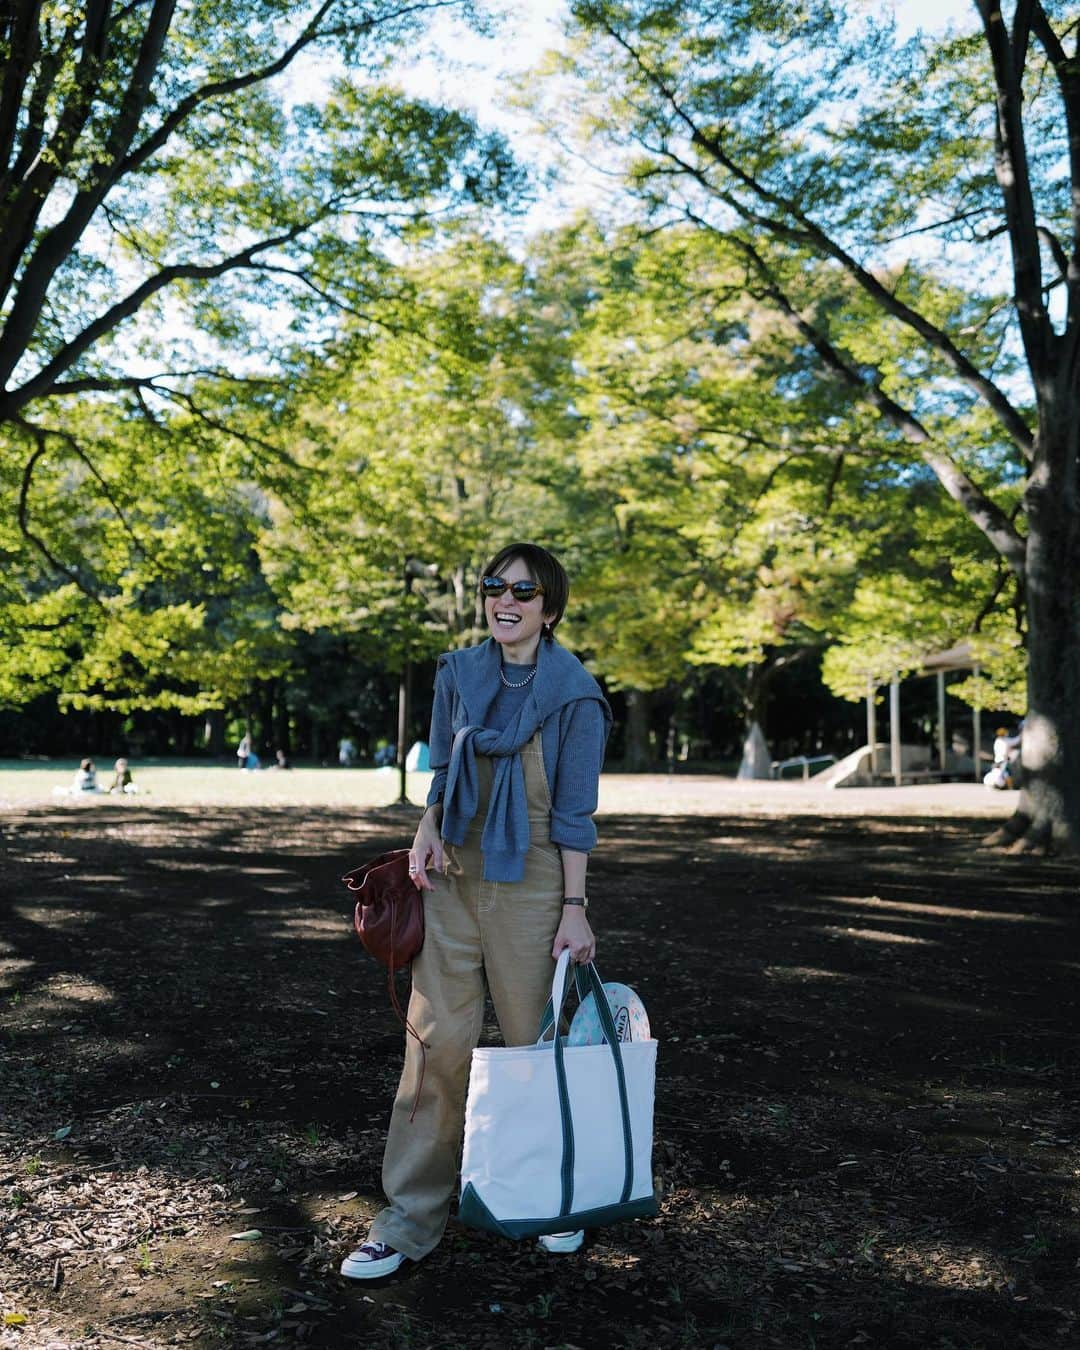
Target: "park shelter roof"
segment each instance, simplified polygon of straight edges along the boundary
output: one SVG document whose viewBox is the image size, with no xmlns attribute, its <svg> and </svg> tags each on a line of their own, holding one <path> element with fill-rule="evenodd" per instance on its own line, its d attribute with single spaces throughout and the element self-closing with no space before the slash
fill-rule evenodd
<svg viewBox="0 0 1080 1350">
<path fill-rule="evenodd" d="M 980 658 L 973 656 L 970 641 L 966 639 L 942 652 L 932 654 L 924 658 L 921 668 L 921 673 L 935 673 L 971 669 L 983 663 Z"/>
</svg>

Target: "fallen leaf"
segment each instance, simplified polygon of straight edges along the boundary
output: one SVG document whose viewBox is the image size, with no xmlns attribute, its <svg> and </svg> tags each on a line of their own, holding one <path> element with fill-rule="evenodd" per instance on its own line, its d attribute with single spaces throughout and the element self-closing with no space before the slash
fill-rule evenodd
<svg viewBox="0 0 1080 1350">
<path fill-rule="evenodd" d="M 256 1229 L 251 1229 L 236 1233 L 230 1235 L 230 1241 L 253 1241 L 260 1240 L 263 1235 L 261 1230 Z"/>
</svg>

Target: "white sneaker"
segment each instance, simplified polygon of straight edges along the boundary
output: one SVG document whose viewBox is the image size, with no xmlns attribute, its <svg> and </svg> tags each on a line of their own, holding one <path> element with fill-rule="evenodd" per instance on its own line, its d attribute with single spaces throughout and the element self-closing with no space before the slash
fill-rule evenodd
<svg viewBox="0 0 1080 1350">
<path fill-rule="evenodd" d="M 541 1248 L 549 1253 L 558 1254 L 576 1253 L 584 1243 L 584 1230 L 578 1230 L 572 1232 L 545 1234 L 538 1237 L 538 1244 Z"/>
<path fill-rule="evenodd" d="M 339 1272 L 347 1278 L 363 1280 L 382 1278 L 395 1272 L 408 1258 L 385 1243 L 377 1242 L 366 1242 L 343 1260 Z"/>
</svg>

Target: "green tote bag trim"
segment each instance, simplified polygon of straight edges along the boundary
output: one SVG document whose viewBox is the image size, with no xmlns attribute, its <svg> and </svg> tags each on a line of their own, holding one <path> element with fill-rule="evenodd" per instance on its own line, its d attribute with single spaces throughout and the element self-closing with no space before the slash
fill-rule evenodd
<svg viewBox="0 0 1080 1350">
<path fill-rule="evenodd" d="M 574 972 L 577 991 L 579 1002 L 583 1002 L 590 991 L 590 985 L 587 968 L 580 965 L 574 965 Z M 540 1027 L 537 1039 L 537 1044 L 541 1043 L 554 1026 L 554 1013 L 550 996 L 540 1019 Z"/>
<path fill-rule="evenodd" d="M 464 1183 L 457 1216 L 464 1224 L 514 1239 L 609 1224 L 619 1220 L 652 1217 L 659 1211 L 654 1193 L 630 1199 L 634 1178 L 634 1156 L 631 1116 L 622 1050 L 610 1008 L 595 966 L 585 968 L 577 967 L 575 977 L 580 998 L 592 991 L 609 1055 L 614 1065 L 622 1131 L 624 1172 L 619 1201 L 588 1209 L 574 1209 L 574 1180 L 575 1146 L 573 1118 L 565 1064 L 563 1038 L 553 1034 L 551 1048 L 558 1096 L 561 1133 L 560 1201 L 558 1214 L 524 1218 L 497 1220 L 471 1181 Z M 568 954 L 563 953 L 552 991 L 553 996 L 541 1018 L 538 1051 L 545 1034 L 558 1025 L 570 982 Z"/>
<path fill-rule="evenodd" d="M 547 1218 L 523 1219 L 499 1221 L 494 1217 L 470 1182 L 462 1192 L 458 1217 L 463 1224 L 515 1240 L 556 1232 L 603 1226 L 619 1220 L 654 1217 L 659 1211 L 655 1195 L 651 1194 L 634 1200 Z"/>
<path fill-rule="evenodd" d="M 591 986 L 602 1029 L 614 1063 L 619 1097 L 624 1150 L 624 1182 L 619 1204 L 627 1204 L 633 1184 L 633 1141 L 628 1097 L 619 1039 L 604 990 L 594 964 L 588 963 L 587 980 Z M 556 1035 L 552 1038 L 563 1135 L 561 1219 L 567 1220 L 573 1209 L 573 1177 L 575 1150 L 573 1123 L 565 1072 L 563 1039 Z M 570 981 L 564 978 L 559 1008 L 554 1011 L 552 1022 L 557 1026 Z"/>
</svg>

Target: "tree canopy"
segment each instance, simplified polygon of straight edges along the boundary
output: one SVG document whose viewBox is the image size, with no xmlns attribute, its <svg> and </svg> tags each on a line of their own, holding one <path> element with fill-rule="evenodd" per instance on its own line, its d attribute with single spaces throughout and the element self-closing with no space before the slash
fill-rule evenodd
<svg viewBox="0 0 1080 1350">
<path fill-rule="evenodd" d="M 827 679 L 846 698 L 966 636 L 993 652 L 998 706 L 1025 710 L 1026 792 L 1015 828 L 1030 843 L 1074 837 L 1080 824 L 1080 601 L 1080 375 L 1080 97 L 1075 28 L 1064 4 L 974 2 L 971 29 L 900 41 L 889 23 L 857 4 L 671 4 L 664 0 L 572 0 L 566 45 L 535 76 L 533 106 L 621 185 L 591 212 L 506 246 L 499 213 L 521 201 L 528 181 L 505 142 L 457 111 L 402 94 L 388 75 L 440 9 L 483 24 L 482 6 L 241 3 L 226 14 L 159 3 L 121 10 L 95 2 L 72 12 L 19 4 L 0 21 L 5 64 L 0 90 L 0 483 L 8 508 L 1 526 L 0 633 L 9 639 L 0 696 L 13 704 L 49 687 L 86 706 L 224 706 L 256 682 L 308 665 L 297 644 L 341 638 L 374 669 L 474 638 L 474 574 L 492 545 L 521 534 L 542 537 L 565 556 L 579 585 L 564 634 L 611 688 L 647 697 L 723 671 L 747 717 L 761 707 L 776 672 L 824 652 Z"/>
<path fill-rule="evenodd" d="M 573 0 L 574 39 L 561 63 L 562 74 L 578 80 L 591 152 L 620 166 L 652 229 L 680 219 L 724 240 L 743 260 L 746 289 L 787 320 L 792 342 L 809 348 L 833 379 L 877 416 L 885 434 L 912 447 L 1023 587 L 1028 666 L 1024 761 L 1029 780 L 1012 831 L 1030 844 L 1080 838 L 1080 626 L 1075 591 L 1080 573 L 1080 191 L 1080 94 L 1074 17 L 1065 5 L 1019 0 L 1010 11 L 984 0 L 972 6 L 981 30 L 897 43 L 888 22 L 856 6 L 746 3 L 676 6 L 664 0 Z M 984 416 L 984 444 L 959 453 L 951 433 L 956 420 Z M 866 323 L 871 313 L 890 321 L 887 327 Z"/>
<path fill-rule="evenodd" d="M 264 496 L 288 479 L 298 489 L 281 423 L 298 378 L 345 313 L 360 315 L 395 286 L 391 250 L 463 208 L 509 198 L 519 185 L 519 173 L 500 136 L 482 133 L 460 112 L 407 97 L 386 80 L 388 61 L 420 37 L 431 13 L 451 8 L 476 21 L 469 3 L 326 0 L 304 7 L 275 0 L 178 6 L 171 0 L 121 8 L 102 0 L 64 9 L 25 0 L 0 15 L 0 476 L 4 496 L 0 630 L 13 650 L 0 677 L 0 696 L 17 702 L 56 683 L 78 700 L 186 704 L 215 699 L 274 666 L 270 595 L 251 560 Z"/>
</svg>

